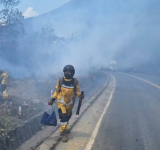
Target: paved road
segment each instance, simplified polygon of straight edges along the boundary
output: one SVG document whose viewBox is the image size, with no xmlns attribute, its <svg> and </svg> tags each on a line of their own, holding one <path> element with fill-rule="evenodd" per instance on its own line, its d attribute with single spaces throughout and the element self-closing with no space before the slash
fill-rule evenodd
<svg viewBox="0 0 160 150">
<path fill-rule="evenodd" d="M 130 73 L 128 74 L 132 75 L 142 78 L 151 82 L 160 86 L 160 77 L 156 76 L 153 76 L 139 73 Z"/>
<path fill-rule="evenodd" d="M 94 144 L 91 150 L 160 150 L 160 90 L 152 85 L 136 78 L 120 73 L 112 73 L 116 80 L 116 85 L 115 92 L 108 110 L 104 117 Z M 154 83 L 160 84 L 160 79 L 155 78 Z M 153 81 L 153 77 L 148 77 L 144 79 L 146 79 L 149 81 Z"/>
</svg>

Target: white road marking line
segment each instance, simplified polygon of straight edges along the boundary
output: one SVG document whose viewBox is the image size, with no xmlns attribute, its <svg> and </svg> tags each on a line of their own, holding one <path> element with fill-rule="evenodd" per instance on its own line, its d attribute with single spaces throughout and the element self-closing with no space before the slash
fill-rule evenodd
<svg viewBox="0 0 160 150">
<path fill-rule="evenodd" d="M 96 125 L 96 126 L 93 132 L 92 133 L 91 137 L 85 149 L 86 150 L 90 150 L 91 149 L 96 137 L 101 123 L 105 113 L 106 113 L 107 110 L 109 106 L 112 99 L 113 94 L 115 89 L 116 81 L 113 75 L 114 81 L 114 86 L 109 99 L 103 111 L 103 113 L 102 113 L 100 118 L 97 124 Z"/>
<path fill-rule="evenodd" d="M 125 74 L 126 75 L 136 78 L 150 84 L 155 87 L 159 89 L 160 89 L 160 86 L 157 85 L 149 81 L 139 77 L 133 75 Z"/>
</svg>

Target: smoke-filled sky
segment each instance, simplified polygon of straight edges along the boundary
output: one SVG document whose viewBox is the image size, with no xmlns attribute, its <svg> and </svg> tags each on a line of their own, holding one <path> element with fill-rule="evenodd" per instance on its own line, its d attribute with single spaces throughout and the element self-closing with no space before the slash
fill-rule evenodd
<svg viewBox="0 0 160 150">
<path fill-rule="evenodd" d="M 28 71 L 33 70 L 38 74 L 47 74 L 59 71 L 61 71 L 65 64 L 73 64 L 76 68 L 78 74 L 84 74 L 89 71 L 90 64 L 96 68 L 104 66 L 106 68 L 111 60 L 116 60 L 119 67 L 135 67 L 154 62 L 159 66 L 158 62 L 160 63 L 159 59 L 160 53 L 160 41 L 159 43 L 160 35 L 160 0 L 129 0 L 131 1 L 123 0 L 73 0 L 61 7 L 44 15 L 40 15 L 32 19 L 27 19 L 24 23 L 26 34 L 25 40 L 34 33 L 40 31 L 41 28 L 47 25 L 53 28 L 55 35 L 66 38 L 66 41 L 60 47 L 53 47 L 46 45 L 43 49 L 44 44 L 40 43 L 35 47 L 27 49 L 26 42 L 21 42 L 18 55 L 21 66 L 16 70 L 21 69 L 25 70 L 29 65 Z M 67 40 L 74 33 L 75 33 L 74 40 Z M 47 6 L 49 10 L 51 8 L 49 3 L 44 5 Z M 38 3 L 39 7 L 44 7 L 43 4 Z M 47 7 L 44 8 L 47 12 Z M 23 58 L 25 53 L 25 59 Z"/>
</svg>

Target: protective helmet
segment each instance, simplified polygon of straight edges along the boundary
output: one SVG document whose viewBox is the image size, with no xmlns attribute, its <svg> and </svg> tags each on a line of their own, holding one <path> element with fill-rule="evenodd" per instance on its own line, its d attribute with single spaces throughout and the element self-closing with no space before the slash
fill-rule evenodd
<svg viewBox="0 0 160 150">
<path fill-rule="evenodd" d="M 70 71 L 73 77 L 74 73 L 75 75 L 75 70 L 73 66 L 71 65 L 66 65 L 63 70 L 63 72 Z"/>
</svg>

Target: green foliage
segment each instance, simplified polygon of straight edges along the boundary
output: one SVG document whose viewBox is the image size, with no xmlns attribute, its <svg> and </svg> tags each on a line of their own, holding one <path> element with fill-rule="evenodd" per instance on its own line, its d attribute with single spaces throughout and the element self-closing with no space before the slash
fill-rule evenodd
<svg viewBox="0 0 160 150">
<path fill-rule="evenodd" d="M 21 1 L 15 0 L 0 0 L 0 9 L 1 7 L 0 14 L 0 49 L 0 55 L 8 54 L 11 50 L 16 49 L 18 45 L 18 38 L 24 34 L 23 24 L 22 23 L 23 17 L 22 12 L 17 9 L 16 7 L 19 3 Z"/>
<path fill-rule="evenodd" d="M 15 140 L 12 136 L 12 138 L 7 134 L 9 130 L 11 130 L 13 125 L 13 121 L 11 120 L 10 119 L 11 115 L 11 111 L 9 108 L 8 110 L 4 110 L 0 112 L 3 113 L 3 117 L 0 116 L 0 141 L 2 140 L 3 142 L 3 139 L 7 137 L 9 139 L 11 140 L 9 141 L 14 141 Z M 4 146 L 6 145 L 4 145 L 0 142 L 0 148 L 3 147 L 7 148 Z"/>
<path fill-rule="evenodd" d="M 0 117 L 0 137 L 6 136 L 7 135 L 7 131 L 11 130 L 12 128 L 12 123 L 13 123 L 11 119 L 10 121 L 11 111 L 12 110 L 4 110 L 3 113 L 3 117 Z"/>
<path fill-rule="evenodd" d="M 0 15 L 1 25 L 9 25 L 13 23 L 16 23 L 20 21 L 22 17 L 22 13 L 17 9 L 15 8 L 19 3 L 21 1 L 13 0 L 0 0 L 0 2 L 2 9 L 0 12 Z"/>
<path fill-rule="evenodd" d="M 56 43 L 64 40 L 64 38 L 58 37 L 54 34 L 54 29 L 49 26 L 44 26 L 46 27 L 42 27 L 41 31 L 37 34 L 37 38 L 44 44 L 46 44 L 44 45 L 48 47 L 52 45 L 54 44 L 52 43 L 55 43 L 56 41 Z"/>
</svg>

